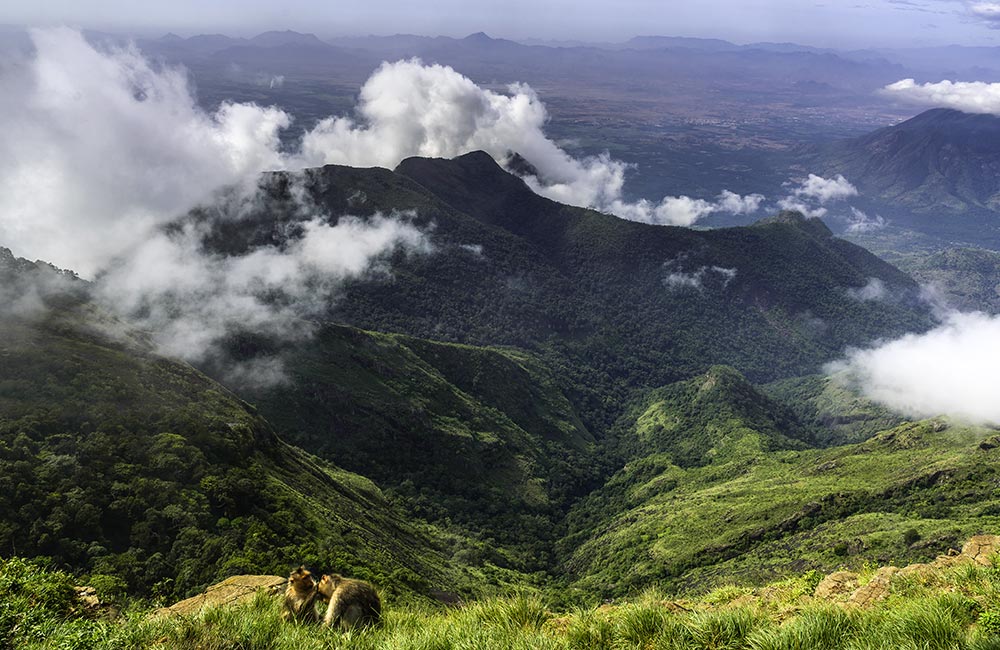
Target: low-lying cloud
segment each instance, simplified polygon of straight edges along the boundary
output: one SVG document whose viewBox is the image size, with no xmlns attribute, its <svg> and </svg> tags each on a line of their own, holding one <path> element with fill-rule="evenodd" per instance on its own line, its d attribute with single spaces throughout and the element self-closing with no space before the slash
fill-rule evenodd
<svg viewBox="0 0 1000 650">
<path fill-rule="evenodd" d="M 261 199 L 256 179 L 262 170 L 300 167 L 301 154 L 280 152 L 278 135 L 292 120 L 281 108 L 224 102 L 213 114 L 198 108 L 183 69 L 155 66 L 133 48 L 99 51 L 76 32 L 65 28 L 31 32 L 35 52 L 28 59 L 6 63 L 0 71 L 0 107 L 5 125 L 0 134 L 0 241 L 19 255 L 45 259 L 95 280 L 92 291 L 108 308 L 148 328 L 161 351 L 193 362 L 217 353 L 226 335 L 237 330 L 294 338 L 309 329 L 302 319 L 317 313 L 344 280 L 377 270 L 387 255 L 397 250 L 429 251 L 428 235 L 414 227 L 412 215 L 383 215 L 364 220 L 342 215 L 328 215 L 311 203 L 293 176 L 292 197 L 299 224 L 281 237 L 280 243 L 254 247 L 240 254 L 217 254 L 204 245 L 205 235 L 221 221 L 239 219 Z M 197 206 L 213 207 L 188 215 Z M 26 289 L 22 303 L 34 294 Z"/>
<path fill-rule="evenodd" d="M 827 203 L 842 201 L 858 195 L 858 189 L 842 175 L 838 175 L 832 178 L 827 178 L 811 173 L 806 177 L 792 180 L 785 184 L 791 190 L 787 196 L 779 200 L 778 207 L 784 210 L 793 210 L 803 213 L 805 216 L 819 218 L 828 214 Z"/>
<path fill-rule="evenodd" d="M 870 277 L 864 286 L 857 288 L 849 288 L 847 291 L 848 296 L 855 299 L 863 302 L 878 301 L 888 298 L 890 294 L 884 282 L 880 278 Z"/>
<path fill-rule="evenodd" d="M 826 371 L 847 382 L 868 397 L 908 416 L 924 418 L 945 414 L 976 423 L 1000 423 L 1000 401 L 997 397 L 996 369 L 1000 364 L 1000 317 L 977 313 L 950 312 L 941 325 L 923 334 L 909 334 L 898 339 L 868 348 L 849 351 L 844 359 L 828 366 Z"/>
<path fill-rule="evenodd" d="M 919 84 L 913 79 L 905 79 L 886 86 L 881 90 L 882 94 L 902 102 L 915 105 L 930 107 L 950 108 L 969 113 L 1000 115 L 1000 83 L 972 82 L 956 82 L 945 80 L 939 82 Z"/>
<path fill-rule="evenodd" d="M 851 213 L 847 218 L 846 232 L 852 234 L 860 234 L 869 233 L 881 230 L 887 227 L 888 223 L 886 219 L 880 215 L 870 216 L 865 212 L 852 206 L 850 209 Z"/>
</svg>

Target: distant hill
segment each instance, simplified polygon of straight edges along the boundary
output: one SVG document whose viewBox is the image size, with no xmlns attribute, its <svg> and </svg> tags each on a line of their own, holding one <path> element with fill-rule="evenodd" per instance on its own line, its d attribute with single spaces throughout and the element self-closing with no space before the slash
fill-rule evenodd
<svg viewBox="0 0 1000 650">
<path fill-rule="evenodd" d="M 896 264 L 922 283 L 934 286 L 951 307 L 964 311 L 982 311 L 995 314 L 1000 313 L 1000 253 L 984 249 L 950 248 L 938 252 L 900 257 Z"/>
<path fill-rule="evenodd" d="M 969 114 L 950 109 L 932 109 L 899 124 L 881 129 L 860 138 L 838 142 L 820 149 L 816 161 L 825 174 L 842 174 L 857 185 L 864 198 L 878 201 L 898 223 L 942 236 L 964 237 L 969 241 L 983 240 L 996 244 L 1000 239 L 997 216 L 1000 208 L 1000 116 Z"/>
<path fill-rule="evenodd" d="M 272 47 L 289 45 L 322 47 L 328 44 L 321 40 L 316 35 L 309 33 L 301 33 L 289 30 L 283 31 L 270 31 L 264 32 L 255 36 L 249 40 L 249 44 L 265 47 Z"/>
</svg>

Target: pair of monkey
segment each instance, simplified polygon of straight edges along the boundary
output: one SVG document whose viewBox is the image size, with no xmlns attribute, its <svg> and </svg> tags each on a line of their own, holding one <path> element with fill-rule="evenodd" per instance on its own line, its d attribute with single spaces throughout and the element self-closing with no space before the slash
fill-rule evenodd
<svg viewBox="0 0 1000 650">
<path fill-rule="evenodd" d="M 323 626 L 335 626 L 345 631 L 378 623 L 381 615 L 381 603 L 377 593 L 372 585 L 363 581 L 345 578 L 338 575 L 323 575 L 318 584 L 305 566 L 301 566 L 290 574 L 288 584 L 284 597 L 282 616 L 283 620 L 307 623 L 320 623 L 315 604 L 317 600 L 328 601 L 326 612 L 322 620 Z"/>
</svg>

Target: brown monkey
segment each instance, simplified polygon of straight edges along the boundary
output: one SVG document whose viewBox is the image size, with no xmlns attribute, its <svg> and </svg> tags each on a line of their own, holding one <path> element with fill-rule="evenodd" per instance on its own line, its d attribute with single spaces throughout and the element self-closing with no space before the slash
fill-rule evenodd
<svg viewBox="0 0 1000 650">
<path fill-rule="evenodd" d="M 346 578 L 336 575 L 323 575 L 318 586 L 318 591 L 329 603 L 323 622 L 323 626 L 337 626 L 344 631 L 379 623 L 381 611 L 381 604 L 378 594 L 372 585 L 364 581 Z"/>
<path fill-rule="evenodd" d="M 319 595 L 318 587 L 312 575 L 303 565 L 290 574 L 284 597 L 282 615 L 282 620 L 306 623 L 318 623 L 319 619 L 315 607 L 315 602 Z"/>
</svg>

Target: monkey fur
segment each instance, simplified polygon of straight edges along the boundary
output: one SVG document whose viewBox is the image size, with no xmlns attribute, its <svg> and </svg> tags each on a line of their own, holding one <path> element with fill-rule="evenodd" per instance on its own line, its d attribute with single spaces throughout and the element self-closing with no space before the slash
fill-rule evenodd
<svg viewBox="0 0 1000 650">
<path fill-rule="evenodd" d="M 282 619 L 286 621 L 293 621 L 303 623 L 319 623 L 319 618 L 314 604 L 319 596 L 318 586 L 312 575 L 303 565 L 290 574 L 284 597 L 282 612 Z"/>
<path fill-rule="evenodd" d="M 344 631 L 376 624 L 380 621 L 381 609 L 380 598 L 372 585 L 364 581 L 346 578 L 335 574 L 333 575 L 323 575 L 318 586 L 318 591 L 322 598 L 329 601 L 326 613 L 323 620 L 323 626 L 335 626 Z"/>
</svg>

